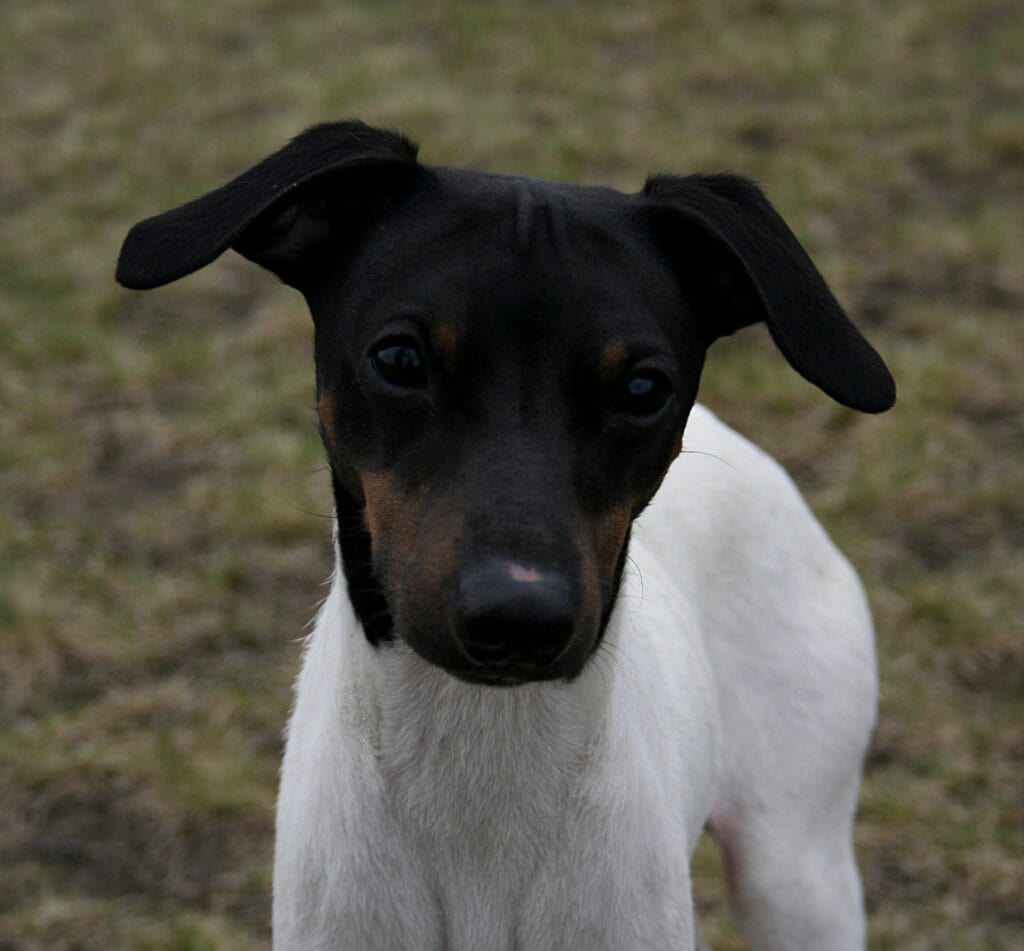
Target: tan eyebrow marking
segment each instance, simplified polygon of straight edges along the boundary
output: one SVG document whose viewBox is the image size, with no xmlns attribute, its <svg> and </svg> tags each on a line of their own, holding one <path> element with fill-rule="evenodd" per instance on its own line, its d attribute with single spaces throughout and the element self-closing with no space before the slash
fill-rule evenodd
<svg viewBox="0 0 1024 951">
<path fill-rule="evenodd" d="M 605 346 L 598 367 L 598 377 L 604 385 L 609 385 L 622 369 L 628 357 L 628 348 L 624 342 L 618 341 Z"/>
<path fill-rule="evenodd" d="M 449 371 L 453 368 L 456 359 L 458 346 L 458 336 L 455 329 L 450 322 L 439 321 L 430 329 L 430 335 L 433 346 L 445 369 Z"/>
</svg>

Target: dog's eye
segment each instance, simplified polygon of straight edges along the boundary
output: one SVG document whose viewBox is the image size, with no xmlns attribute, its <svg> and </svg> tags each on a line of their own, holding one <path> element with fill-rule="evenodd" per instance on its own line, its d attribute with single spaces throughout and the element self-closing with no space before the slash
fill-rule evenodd
<svg viewBox="0 0 1024 951">
<path fill-rule="evenodd" d="M 616 401 L 615 408 L 618 412 L 637 418 L 652 417 L 661 411 L 668 401 L 672 393 L 670 384 L 662 375 L 653 371 L 642 371 L 630 378 Z"/>
<path fill-rule="evenodd" d="M 426 372 L 424 360 L 416 343 L 412 339 L 392 338 L 377 345 L 371 353 L 371 361 L 378 375 L 392 385 L 405 388 L 423 387 L 426 383 Z"/>
</svg>

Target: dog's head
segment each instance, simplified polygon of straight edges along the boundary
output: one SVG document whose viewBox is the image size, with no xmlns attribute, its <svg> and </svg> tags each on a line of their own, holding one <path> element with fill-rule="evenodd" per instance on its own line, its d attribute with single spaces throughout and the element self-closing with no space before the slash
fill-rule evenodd
<svg viewBox="0 0 1024 951">
<path fill-rule="evenodd" d="M 791 366 L 842 404 L 867 412 L 882 412 L 894 401 L 894 384 L 882 360 L 850 323 L 803 249 L 755 185 L 733 176 L 656 177 L 638 194 L 422 166 L 413 145 L 397 134 L 347 122 L 315 127 L 219 190 L 133 227 L 122 249 L 117 278 L 129 288 L 151 288 L 187 275 L 232 247 L 302 291 L 313 313 L 319 418 L 333 477 L 340 546 L 352 601 L 372 644 L 402 638 L 427 660 L 466 680 L 495 684 L 574 677 L 595 650 L 616 597 L 632 521 L 652 497 L 681 445 L 683 427 L 695 399 L 706 350 L 715 339 L 762 320 Z"/>
</svg>

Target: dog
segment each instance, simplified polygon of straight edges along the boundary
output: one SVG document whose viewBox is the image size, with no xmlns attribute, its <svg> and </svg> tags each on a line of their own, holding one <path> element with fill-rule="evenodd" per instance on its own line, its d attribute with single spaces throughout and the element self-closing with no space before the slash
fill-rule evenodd
<svg viewBox="0 0 1024 951">
<path fill-rule="evenodd" d="M 865 944 L 865 913 L 851 835 L 862 764 L 875 716 L 877 688 L 872 623 L 859 580 L 776 462 L 695 403 L 706 351 L 715 339 L 762 320 L 790 366 L 840 404 L 873 414 L 891 407 L 896 391 L 886 365 L 845 314 L 800 244 L 755 183 L 733 175 L 652 176 L 638 194 L 420 164 L 416 146 L 401 134 L 349 121 L 315 126 L 232 181 L 204 196 L 135 225 L 123 244 L 116 277 L 126 287 L 146 290 L 185 277 L 233 248 L 304 294 L 313 317 L 318 419 L 334 489 L 337 568 L 305 650 L 286 742 L 277 814 L 273 899 L 273 938 L 278 949 L 471 949 L 475 951 L 693 948 L 698 942 L 689 859 L 706 826 L 724 851 L 733 908 L 755 949 L 853 949 Z"/>
</svg>

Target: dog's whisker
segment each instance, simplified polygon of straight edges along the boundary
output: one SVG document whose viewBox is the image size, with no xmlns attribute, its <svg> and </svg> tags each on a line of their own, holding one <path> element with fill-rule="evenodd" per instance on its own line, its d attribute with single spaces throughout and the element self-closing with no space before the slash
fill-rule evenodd
<svg viewBox="0 0 1024 951">
<path fill-rule="evenodd" d="M 308 510 L 294 503 L 288 502 L 291 508 L 304 514 L 321 519 L 331 520 L 335 519 L 333 513 L 327 514 Z"/>
<path fill-rule="evenodd" d="M 718 461 L 727 466 L 731 469 L 738 472 L 740 471 L 736 466 L 719 456 L 713 453 L 701 450 L 696 450 L 683 448 L 680 452 L 680 454 L 692 455 L 699 455 L 709 457 Z"/>
</svg>

